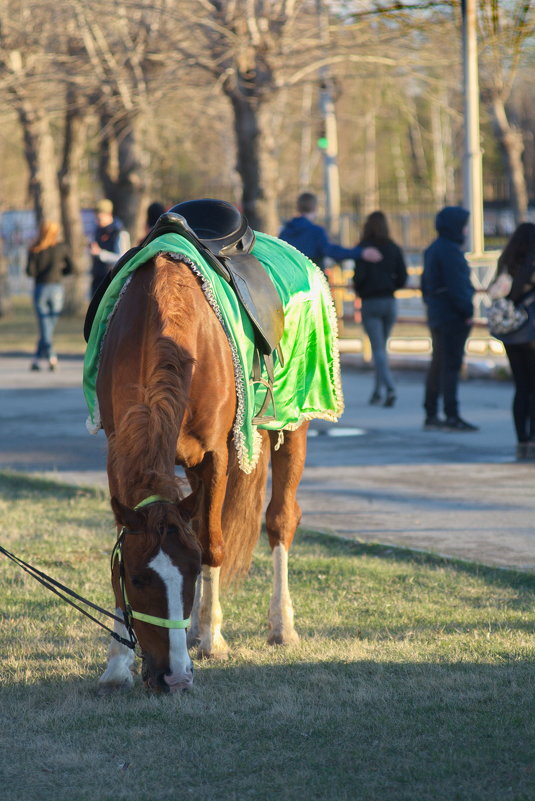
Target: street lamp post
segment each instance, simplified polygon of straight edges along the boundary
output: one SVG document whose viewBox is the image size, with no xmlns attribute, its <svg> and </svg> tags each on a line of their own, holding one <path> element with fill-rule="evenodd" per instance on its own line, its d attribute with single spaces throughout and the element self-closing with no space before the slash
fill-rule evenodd
<svg viewBox="0 0 535 801">
<path fill-rule="evenodd" d="M 464 76 L 464 100 L 465 144 L 463 178 L 464 182 L 464 205 L 470 211 L 469 232 L 469 251 L 475 255 L 482 254 L 484 250 L 482 171 L 482 154 L 480 140 L 478 64 L 476 22 L 477 0 L 461 0 L 462 16 L 463 64 Z"/>
<path fill-rule="evenodd" d="M 320 110 L 323 126 L 324 135 L 320 146 L 323 153 L 323 163 L 326 223 L 330 236 L 338 238 L 340 231 L 340 188 L 338 164 L 338 138 L 334 96 L 333 83 L 328 66 L 323 66 L 320 70 Z M 325 52 L 328 52 L 329 39 L 328 22 L 328 10 L 321 0 L 316 0 L 316 8 L 318 16 L 320 32 L 320 41 Z"/>
</svg>

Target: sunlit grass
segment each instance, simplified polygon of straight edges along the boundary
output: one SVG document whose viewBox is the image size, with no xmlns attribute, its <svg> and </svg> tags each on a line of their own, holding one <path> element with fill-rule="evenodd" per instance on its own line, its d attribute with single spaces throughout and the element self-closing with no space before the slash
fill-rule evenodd
<svg viewBox="0 0 535 801">
<path fill-rule="evenodd" d="M 169 698 L 147 695 L 139 682 L 131 694 L 101 699 L 95 685 L 105 662 L 107 637 L 5 559 L 0 563 L 0 610 L 2 734 L 9 745 L 0 758 L 4 800 L 39 799 L 195 799 L 356 799 L 364 801 L 473 801 L 532 800 L 535 796 L 533 666 L 535 576 L 480 567 L 374 545 L 354 544 L 301 530 L 292 549 L 290 581 L 301 642 L 294 648 L 271 648 L 265 644 L 272 563 L 264 538 L 257 551 L 249 578 L 223 597 L 224 631 L 232 650 L 228 663 L 197 662 L 194 692 Z M 1 544 L 100 604 L 110 608 L 109 555 L 115 534 L 107 499 L 103 493 L 6 473 L 0 475 Z"/>
</svg>

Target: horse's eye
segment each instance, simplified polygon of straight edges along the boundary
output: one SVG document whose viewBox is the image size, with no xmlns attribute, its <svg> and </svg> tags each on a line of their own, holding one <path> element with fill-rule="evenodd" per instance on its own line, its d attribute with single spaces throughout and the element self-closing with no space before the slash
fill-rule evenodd
<svg viewBox="0 0 535 801">
<path fill-rule="evenodd" d="M 141 577 L 136 575 L 132 579 L 132 584 L 137 588 L 141 588 L 143 587 L 145 582 L 144 581 Z"/>
</svg>

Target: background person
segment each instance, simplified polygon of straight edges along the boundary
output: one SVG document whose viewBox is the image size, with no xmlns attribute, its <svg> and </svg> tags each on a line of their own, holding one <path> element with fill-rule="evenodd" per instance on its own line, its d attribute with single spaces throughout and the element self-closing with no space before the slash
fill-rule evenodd
<svg viewBox="0 0 535 801">
<path fill-rule="evenodd" d="M 461 207 L 450 205 L 437 213 L 435 224 L 438 236 L 424 252 L 424 266 L 421 284 L 422 296 L 427 308 L 427 315 L 432 341 L 432 357 L 426 379 L 424 406 L 426 414 L 424 430 L 439 429 L 465 432 L 479 430 L 476 426 L 465 421 L 459 416 L 458 385 L 464 354 L 464 348 L 473 320 L 473 300 L 474 289 L 471 283 L 469 266 L 462 250 L 466 234 L 469 212 Z M 438 405 L 441 396 L 446 417 L 445 421 L 438 416 Z"/>
<path fill-rule="evenodd" d="M 382 257 L 380 252 L 374 247 L 363 248 L 359 246 L 349 249 L 330 242 L 324 228 L 314 222 L 317 214 L 318 201 L 316 195 L 310 192 L 304 192 L 298 196 L 297 201 L 298 216 L 294 217 L 284 225 L 279 234 L 279 238 L 289 243 L 309 258 L 324 271 L 324 258 L 330 258 L 336 261 L 351 259 L 355 260 L 360 257 L 373 262 L 379 261 Z"/>
<path fill-rule="evenodd" d="M 150 204 L 147 208 L 145 226 L 145 230 L 143 236 L 137 245 L 141 245 L 156 223 L 161 215 L 165 213 L 166 210 L 163 204 L 155 201 Z"/>
<path fill-rule="evenodd" d="M 147 209 L 146 222 L 146 228 L 148 234 L 151 231 L 161 215 L 165 213 L 165 208 L 163 204 L 155 201 L 150 204 Z"/>
<path fill-rule="evenodd" d="M 130 238 L 121 221 L 113 215 L 113 202 L 108 199 L 102 199 L 97 203 L 95 211 L 97 220 L 97 226 L 95 234 L 95 239 L 90 245 L 90 252 L 92 257 L 91 278 L 91 296 L 93 296 L 100 283 L 112 268 L 118 259 L 130 246 Z"/>
<path fill-rule="evenodd" d="M 375 373 L 375 384 L 373 393 L 369 401 L 371 405 L 381 403 L 383 387 L 385 391 L 384 407 L 390 407 L 394 405 L 396 398 L 394 383 L 388 362 L 386 347 L 388 338 L 397 316 L 396 300 L 393 293 L 405 285 L 407 278 L 407 272 L 402 250 L 390 237 L 386 216 L 380 211 L 375 211 L 366 218 L 359 246 L 364 250 L 373 245 L 382 255 L 382 260 L 375 263 L 359 258 L 356 261 L 353 281 L 356 293 L 362 298 L 362 323 L 371 343 Z"/>
<path fill-rule="evenodd" d="M 39 337 L 34 357 L 31 366 L 32 370 L 40 370 L 40 359 L 46 359 L 50 370 L 56 369 L 58 360 L 53 348 L 53 334 L 64 304 L 64 287 L 62 283 L 63 276 L 73 273 L 73 264 L 66 245 L 59 241 L 59 225 L 54 222 L 42 222 L 38 237 L 29 250 L 26 272 L 35 282 L 33 295 L 34 305 L 39 327 Z"/>
<path fill-rule="evenodd" d="M 517 459 L 535 459 L 535 341 L 519 344 L 504 344 L 513 377 L 515 388 L 512 407 L 513 419 L 517 441 Z M 507 297 L 516 304 L 535 289 L 535 224 L 526 222 L 520 224 L 510 238 L 498 260 L 497 275 L 508 273 L 512 278 L 511 289 Z"/>
</svg>

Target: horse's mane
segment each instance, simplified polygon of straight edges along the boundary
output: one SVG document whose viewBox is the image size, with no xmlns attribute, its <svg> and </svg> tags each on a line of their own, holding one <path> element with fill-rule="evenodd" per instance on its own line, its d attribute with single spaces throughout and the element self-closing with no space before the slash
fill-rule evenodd
<svg viewBox="0 0 535 801">
<path fill-rule="evenodd" d="M 169 470 L 169 464 L 174 465 L 177 437 L 187 403 L 189 381 L 193 360 L 189 352 L 170 336 L 163 333 L 168 317 L 177 318 L 181 310 L 176 303 L 183 307 L 178 294 L 169 289 L 172 276 L 166 266 L 174 268 L 174 280 L 176 284 L 176 262 L 172 265 L 162 256 L 154 260 L 154 277 L 150 293 L 147 297 L 148 313 L 141 317 L 139 325 L 145 325 L 140 352 L 136 355 L 142 364 L 141 383 L 137 386 L 139 401 L 123 410 L 115 430 L 108 438 L 108 460 L 112 466 L 114 475 L 120 477 L 123 497 L 130 499 L 133 506 L 151 495 L 157 494 L 174 503 L 178 503 L 184 496 L 182 481 Z M 177 508 L 168 504 L 157 504 L 148 508 L 148 530 L 155 532 L 165 522 L 176 525 L 182 540 L 191 546 L 194 535 L 184 523 Z"/>
</svg>

